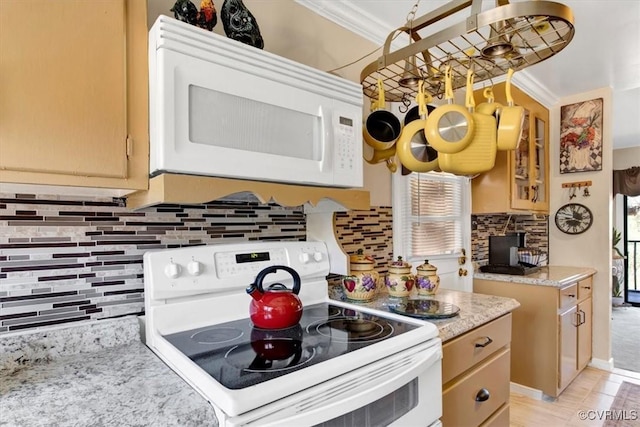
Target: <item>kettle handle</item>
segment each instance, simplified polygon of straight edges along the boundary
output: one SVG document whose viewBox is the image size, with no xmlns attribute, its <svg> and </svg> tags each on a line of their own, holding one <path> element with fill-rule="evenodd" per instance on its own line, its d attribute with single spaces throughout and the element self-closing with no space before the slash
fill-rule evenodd
<svg viewBox="0 0 640 427">
<path fill-rule="evenodd" d="M 293 269 L 287 266 L 281 265 L 273 265 L 266 268 L 259 272 L 254 282 L 255 285 L 262 294 L 264 291 L 262 283 L 265 277 L 270 273 L 274 273 L 278 270 L 285 270 L 292 276 L 293 280 L 293 293 L 298 294 L 300 290 L 301 283 L 301 279 L 298 273 Z"/>
</svg>

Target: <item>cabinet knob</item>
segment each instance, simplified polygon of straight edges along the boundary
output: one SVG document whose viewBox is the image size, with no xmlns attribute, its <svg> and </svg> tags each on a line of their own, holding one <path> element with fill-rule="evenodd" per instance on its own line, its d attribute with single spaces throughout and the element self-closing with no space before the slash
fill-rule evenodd
<svg viewBox="0 0 640 427">
<path fill-rule="evenodd" d="M 490 397 L 490 393 L 487 389 L 483 388 L 481 390 L 480 389 L 476 395 L 475 400 L 475 401 L 479 402 L 483 402 L 488 400 Z"/>
<path fill-rule="evenodd" d="M 475 347 L 477 348 L 479 347 L 483 348 L 492 343 L 494 341 L 488 336 L 486 336 L 482 338 L 484 338 L 484 342 L 482 343 L 475 343 Z"/>
</svg>

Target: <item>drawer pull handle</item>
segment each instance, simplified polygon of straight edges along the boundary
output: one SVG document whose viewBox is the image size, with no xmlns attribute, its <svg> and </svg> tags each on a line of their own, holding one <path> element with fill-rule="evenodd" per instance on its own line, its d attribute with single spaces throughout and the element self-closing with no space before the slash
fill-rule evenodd
<svg viewBox="0 0 640 427">
<path fill-rule="evenodd" d="M 586 323 L 586 314 L 583 310 L 579 310 L 578 313 L 579 324 L 577 325 L 579 326 Z"/>
<path fill-rule="evenodd" d="M 488 390 L 484 388 L 482 388 L 477 394 L 475 400 L 478 402 L 482 402 L 486 401 L 490 398 L 490 394 Z"/>
<path fill-rule="evenodd" d="M 584 286 L 581 288 L 586 289 L 591 289 L 591 287 L 589 286 Z"/>
<path fill-rule="evenodd" d="M 567 294 L 566 296 L 570 298 L 574 298 L 577 296 L 574 294 Z"/>
<path fill-rule="evenodd" d="M 484 337 L 485 341 L 482 343 L 475 343 L 475 346 L 476 348 L 481 347 L 483 348 L 492 343 L 494 341 L 489 337 L 488 336 Z"/>
</svg>

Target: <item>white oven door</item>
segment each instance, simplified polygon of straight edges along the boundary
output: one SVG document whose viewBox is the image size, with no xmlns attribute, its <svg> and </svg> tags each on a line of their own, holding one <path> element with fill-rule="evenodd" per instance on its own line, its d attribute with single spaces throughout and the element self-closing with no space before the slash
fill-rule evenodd
<svg viewBox="0 0 640 427">
<path fill-rule="evenodd" d="M 220 420 L 222 426 L 313 426 L 348 426 L 367 427 L 380 426 L 425 427 L 437 424 L 442 412 L 442 398 L 441 369 L 442 349 L 440 339 L 436 338 L 361 368 L 265 406 L 236 417 Z"/>
</svg>

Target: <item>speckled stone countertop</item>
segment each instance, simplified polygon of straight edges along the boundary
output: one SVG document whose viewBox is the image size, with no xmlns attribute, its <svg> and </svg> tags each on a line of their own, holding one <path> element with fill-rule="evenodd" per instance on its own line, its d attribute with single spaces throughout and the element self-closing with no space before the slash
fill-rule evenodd
<svg viewBox="0 0 640 427">
<path fill-rule="evenodd" d="M 514 275 L 474 272 L 474 279 L 489 280 L 533 285 L 559 287 L 563 287 L 584 279 L 595 274 L 598 271 L 592 268 L 584 267 L 552 266 L 544 266 L 539 271 L 524 276 L 520 275 Z"/>
<path fill-rule="evenodd" d="M 427 319 L 438 327 L 439 335 L 443 342 L 451 339 L 514 310 L 521 305 L 515 299 L 474 293 L 440 289 L 435 296 L 427 297 L 419 297 L 415 292 L 409 298 L 420 298 L 437 300 L 453 304 L 460 308 L 459 314 L 451 318 L 437 320 Z M 360 304 L 373 308 L 388 311 L 388 306 L 397 303 L 397 299 L 389 297 L 386 290 L 382 290 L 376 298 L 370 302 Z M 346 301 L 342 287 L 338 285 L 329 287 L 330 298 L 342 301 Z"/>
<path fill-rule="evenodd" d="M 0 336 L 0 426 L 218 426 L 217 419 L 210 404 L 169 368 L 140 341 L 138 321 L 134 316 L 117 319 L 101 321 L 91 324 L 28 334 Z"/>
</svg>

